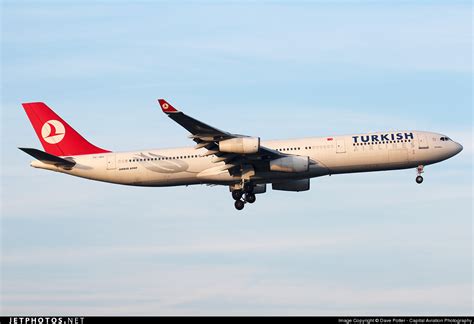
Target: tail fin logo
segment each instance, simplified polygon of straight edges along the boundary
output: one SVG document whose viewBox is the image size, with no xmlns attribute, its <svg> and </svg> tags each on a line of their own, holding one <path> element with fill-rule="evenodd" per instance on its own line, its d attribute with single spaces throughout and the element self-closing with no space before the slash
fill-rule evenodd
<svg viewBox="0 0 474 324">
<path fill-rule="evenodd" d="M 65 135 L 65 128 L 63 124 L 59 121 L 57 120 L 50 120 L 46 122 L 45 122 L 42 127 L 41 133 L 44 140 L 45 141 L 50 144 L 57 144 L 62 141 Z"/>
</svg>

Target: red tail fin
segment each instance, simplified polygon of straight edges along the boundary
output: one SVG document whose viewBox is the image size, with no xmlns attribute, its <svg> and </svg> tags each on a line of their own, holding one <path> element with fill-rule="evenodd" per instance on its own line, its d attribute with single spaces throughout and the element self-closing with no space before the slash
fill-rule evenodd
<svg viewBox="0 0 474 324">
<path fill-rule="evenodd" d="M 110 152 L 97 147 L 90 143 L 85 139 L 51 109 L 45 104 L 40 101 L 35 103 L 23 103 L 22 105 L 43 147 L 47 153 L 59 156 L 80 155 L 102 153 Z"/>
</svg>

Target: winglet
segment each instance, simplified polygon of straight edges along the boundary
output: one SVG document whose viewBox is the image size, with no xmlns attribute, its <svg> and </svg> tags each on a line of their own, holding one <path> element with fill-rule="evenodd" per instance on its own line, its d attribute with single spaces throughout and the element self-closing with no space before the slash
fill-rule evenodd
<svg viewBox="0 0 474 324">
<path fill-rule="evenodd" d="M 179 111 L 176 109 L 170 104 L 167 101 L 163 99 L 158 99 L 158 101 L 161 107 L 163 112 L 168 114 L 171 113 L 175 113 Z"/>
</svg>

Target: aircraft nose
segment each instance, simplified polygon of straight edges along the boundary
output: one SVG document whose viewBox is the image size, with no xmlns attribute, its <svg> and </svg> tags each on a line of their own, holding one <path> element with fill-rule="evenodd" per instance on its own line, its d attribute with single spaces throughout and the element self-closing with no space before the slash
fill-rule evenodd
<svg viewBox="0 0 474 324">
<path fill-rule="evenodd" d="M 460 144 L 456 142 L 456 154 L 460 153 L 463 149 L 463 146 Z"/>
</svg>

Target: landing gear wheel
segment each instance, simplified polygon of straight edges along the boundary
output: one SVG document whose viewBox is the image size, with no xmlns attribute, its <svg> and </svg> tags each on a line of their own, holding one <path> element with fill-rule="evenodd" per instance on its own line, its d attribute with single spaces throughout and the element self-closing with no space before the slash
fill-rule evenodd
<svg viewBox="0 0 474 324">
<path fill-rule="evenodd" d="M 251 204 L 255 202 L 256 201 L 256 197 L 255 194 L 251 193 L 246 193 L 245 198 L 246 202 L 251 203 Z"/>
<path fill-rule="evenodd" d="M 241 199 L 243 195 L 243 192 L 239 190 L 234 190 L 236 191 L 232 191 L 232 195 L 233 199 L 237 201 Z"/>
<path fill-rule="evenodd" d="M 244 186 L 244 192 L 248 194 L 253 193 L 254 190 L 254 186 L 252 184 L 246 183 Z"/>
<path fill-rule="evenodd" d="M 236 200 L 234 205 L 237 210 L 242 210 L 244 207 L 245 206 L 245 202 L 241 200 Z"/>
<path fill-rule="evenodd" d="M 417 176 L 416 178 L 416 182 L 419 184 L 421 184 L 423 181 L 423 177 L 421 176 Z"/>
</svg>

